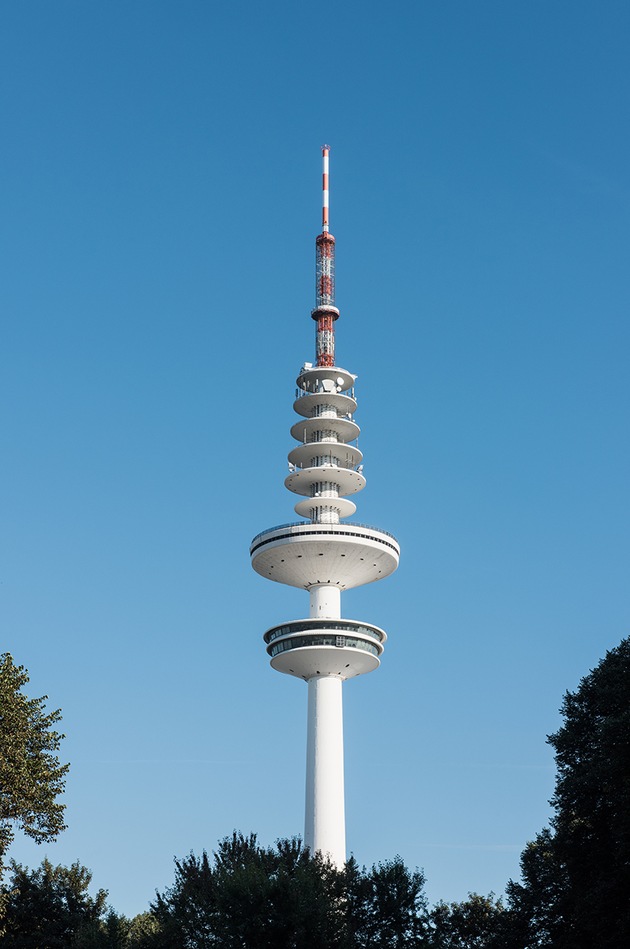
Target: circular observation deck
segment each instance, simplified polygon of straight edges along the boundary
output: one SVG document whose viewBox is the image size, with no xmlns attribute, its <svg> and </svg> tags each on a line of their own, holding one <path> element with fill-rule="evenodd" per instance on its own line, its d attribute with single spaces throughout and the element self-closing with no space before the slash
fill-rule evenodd
<svg viewBox="0 0 630 949">
<path fill-rule="evenodd" d="M 321 496 L 319 497 L 309 497 L 297 503 L 294 507 L 295 513 L 303 517 L 313 519 L 314 517 L 313 512 L 331 508 L 337 511 L 340 518 L 348 518 L 356 513 L 356 504 L 344 498 L 332 496 Z"/>
<path fill-rule="evenodd" d="M 288 462 L 300 468 L 305 468 L 327 464 L 344 468 L 355 468 L 363 459 L 362 453 L 358 448 L 341 442 L 329 440 L 320 440 L 299 445 L 290 451 L 288 455 Z"/>
<path fill-rule="evenodd" d="M 344 391 L 353 387 L 357 376 L 339 367 L 329 367 L 315 366 L 302 369 L 296 380 L 296 385 L 305 392 L 316 393 Z"/>
<path fill-rule="evenodd" d="M 288 489 L 297 494 L 308 497 L 312 496 L 312 488 L 318 484 L 333 484 L 337 486 L 338 494 L 342 497 L 359 492 L 365 487 L 366 479 L 361 473 L 350 468 L 345 468 L 330 464 L 294 470 L 286 477 L 284 484 Z"/>
<path fill-rule="evenodd" d="M 387 637 L 385 632 L 376 626 L 358 621 L 345 619 L 317 619 L 311 618 L 287 622 L 267 630 L 263 636 L 273 669 L 307 680 L 315 676 L 337 676 L 345 679 L 373 671 L 380 665 L 380 659 Z"/>
<path fill-rule="evenodd" d="M 315 413 L 324 406 L 329 407 L 336 413 L 335 417 L 346 417 L 350 418 L 357 408 L 357 402 L 355 398 L 341 393 L 327 393 L 323 398 L 323 394 L 303 392 L 299 394 L 294 402 L 293 409 L 297 414 L 307 418 L 314 417 Z"/>
<path fill-rule="evenodd" d="M 354 523 L 328 524 L 300 522 L 274 527 L 260 533 L 251 541 L 250 552 L 252 566 L 261 576 L 284 584 L 306 589 L 314 585 L 330 585 L 348 589 L 379 580 L 393 573 L 398 566 L 400 550 L 397 540 L 390 534 L 373 527 Z"/>
<path fill-rule="evenodd" d="M 360 429 L 357 423 L 346 418 L 324 417 L 310 417 L 295 423 L 290 430 L 291 436 L 297 441 L 304 444 L 312 442 L 317 433 L 324 432 L 333 434 L 341 444 L 354 441 L 359 437 Z"/>
</svg>

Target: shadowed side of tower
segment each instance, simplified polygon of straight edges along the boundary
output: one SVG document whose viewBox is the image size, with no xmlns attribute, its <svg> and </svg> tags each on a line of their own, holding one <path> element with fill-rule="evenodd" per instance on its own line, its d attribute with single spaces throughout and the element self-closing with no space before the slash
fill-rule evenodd
<svg viewBox="0 0 630 949">
<path fill-rule="evenodd" d="M 297 444 L 288 455 L 290 472 L 284 486 L 301 498 L 293 510 L 305 520 L 267 529 L 254 538 L 249 549 L 253 568 L 263 577 L 308 591 L 310 600 L 309 618 L 288 621 L 267 630 L 263 636 L 273 669 L 304 679 L 308 684 L 307 760 L 306 776 L 305 843 L 313 851 L 319 851 L 341 867 L 346 859 L 345 826 L 342 685 L 345 680 L 378 668 L 386 639 L 385 631 L 366 622 L 341 618 L 341 592 L 386 577 L 397 568 L 400 552 L 397 540 L 384 530 L 344 520 L 356 512 L 356 504 L 349 498 L 363 489 L 366 484 L 358 442 L 359 428 L 353 417 L 357 407 L 354 387 L 356 376 L 335 365 L 335 324 L 340 314 L 335 305 L 335 239 L 329 231 L 329 146 L 323 146 L 322 233 L 316 238 L 316 305 L 311 314 L 316 324 L 316 364 L 304 363 L 296 382 L 294 409 L 299 418 L 290 431 Z"/>
</svg>

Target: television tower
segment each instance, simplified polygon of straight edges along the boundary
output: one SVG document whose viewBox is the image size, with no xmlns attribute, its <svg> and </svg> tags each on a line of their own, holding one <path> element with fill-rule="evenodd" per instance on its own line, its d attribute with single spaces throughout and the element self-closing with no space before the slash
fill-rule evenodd
<svg viewBox="0 0 630 949">
<path fill-rule="evenodd" d="M 343 744 L 342 685 L 345 680 L 378 668 L 386 637 L 384 630 L 369 623 L 341 617 L 341 592 L 386 577 L 398 567 L 400 549 L 397 540 L 386 531 L 343 520 L 356 512 L 356 504 L 347 498 L 365 488 L 362 459 L 357 443 L 360 430 L 353 417 L 357 407 L 354 389 L 356 376 L 335 364 L 335 323 L 340 315 L 335 303 L 335 239 L 329 230 L 329 145 L 323 147 L 322 233 L 316 238 L 316 305 L 311 315 L 316 324 L 316 363 L 305 362 L 298 376 L 294 409 L 299 418 L 290 431 L 297 444 L 288 454 L 289 473 L 284 486 L 301 497 L 293 510 L 305 520 L 270 528 L 255 536 L 250 547 L 252 566 L 262 577 L 309 591 L 310 618 L 287 621 L 268 629 L 263 636 L 273 669 L 305 680 L 308 684 L 306 795 L 304 843 L 314 852 L 319 851 L 340 868 L 346 861 Z"/>
</svg>

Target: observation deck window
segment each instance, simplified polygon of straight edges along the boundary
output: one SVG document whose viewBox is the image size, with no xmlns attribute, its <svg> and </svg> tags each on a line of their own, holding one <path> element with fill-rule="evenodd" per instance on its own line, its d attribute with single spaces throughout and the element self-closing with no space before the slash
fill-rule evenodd
<svg viewBox="0 0 630 949">
<path fill-rule="evenodd" d="M 271 633 L 265 635 L 265 640 L 268 644 L 281 637 L 296 633 L 305 633 L 312 630 L 312 635 L 323 628 L 323 624 L 320 620 L 310 623 L 306 619 L 274 628 Z M 326 631 L 342 632 L 367 636 L 382 643 L 382 633 L 376 629 L 363 624 L 351 624 L 340 621 L 330 620 L 332 621 L 324 621 Z"/>
<path fill-rule="evenodd" d="M 354 648 L 379 656 L 379 651 L 378 647 L 372 644 L 356 638 L 339 636 L 301 636 L 283 640 L 268 648 L 268 652 L 271 658 L 285 651 L 304 647 L 329 646 L 341 648 L 346 647 Z"/>
</svg>

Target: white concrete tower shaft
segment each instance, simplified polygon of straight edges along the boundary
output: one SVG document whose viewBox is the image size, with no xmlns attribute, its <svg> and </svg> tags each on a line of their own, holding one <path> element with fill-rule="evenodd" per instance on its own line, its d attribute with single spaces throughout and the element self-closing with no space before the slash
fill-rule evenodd
<svg viewBox="0 0 630 949">
<path fill-rule="evenodd" d="M 343 679 L 339 676 L 317 675 L 308 679 L 307 761 L 304 842 L 312 852 L 320 851 L 329 857 L 336 866 L 342 867 L 346 860 L 343 725 L 342 694 Z"/>
<path fill-rule="evenodd" d="M 339 867 L 346 860 L 342 688 L 344 680 L 378 669 L 387 636 L 382 629 L 368 622 L 341 618 L 341 592 L 389 576 L 398 566 L 400 550 L 396 539 L 384 530 L 344 520 L 356 512 L 356 505 L 348 498 L 365 488 L 362 459 L 358 444 L 359 427 L 353 419 L 357 406 L 354 388 L 356 376 L 336 365 L 334 329 L 339 312 L 334 303 L 334 262 L 335 240 L 329 230 L 329 147 L 323 146 L 322 232 L 316 239 L 316 306 L 311 314 L 316 323 L 316 364 L 305 363 L 298 376 L 294 409 L 300 419 L 291 427 L 291 435 L 298 444 L 288 453 L 289 471 L 284 486 L 302 498 L 293 508 L 304 520 L 267 529 L 254 538 L 249 549 L 253 568 L 263 577 L 309 591 L 309 618 L 286 621 L 267 630 L 263 636 L 273 669 L 307 681 L 308 694 L 305 843 L 313 852 L 319 851 Z"/>
<path fill-rule="evenodd" d="M 313 852 L 320 851 L 328 855 L 336 866 L 343 866 L 346 859 L 343 720 L 342 688 L 343 676 L 325 675 L 313 675 L 308 682 L 305 824 L 304 843 Z M 341 611 L 340 591 L 337 585 L 313 585 L 310 589 L 310 616 L 322 619 L 340 620 Z"/>
</svg>

